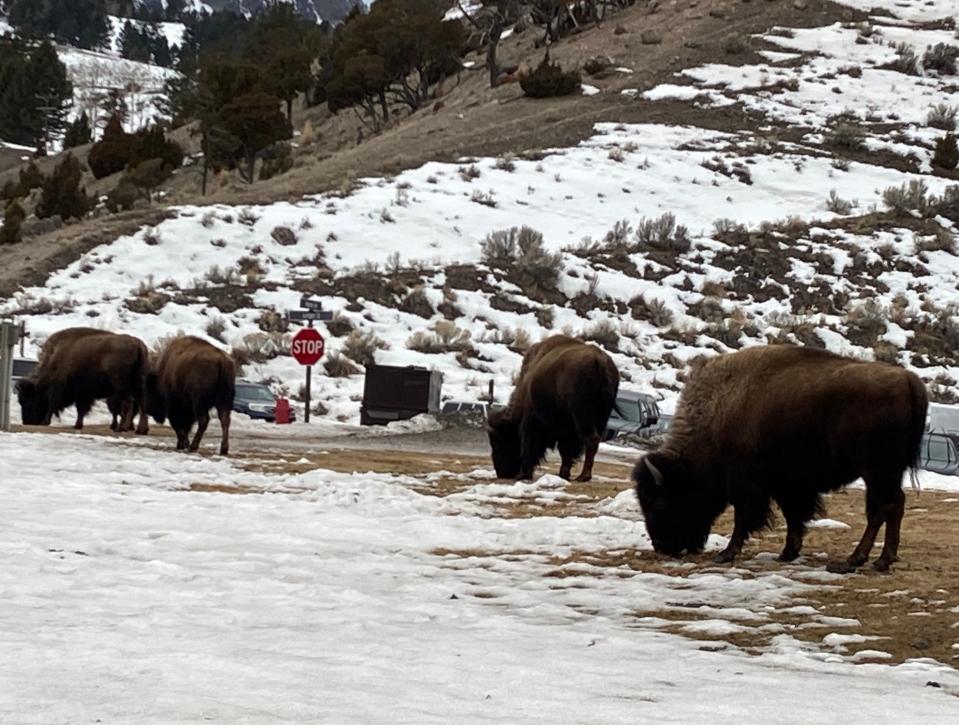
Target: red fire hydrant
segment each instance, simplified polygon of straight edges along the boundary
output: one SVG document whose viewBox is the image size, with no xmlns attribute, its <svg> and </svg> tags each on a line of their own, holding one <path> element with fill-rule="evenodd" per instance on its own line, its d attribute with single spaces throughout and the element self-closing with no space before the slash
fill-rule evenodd
<svg viewBox="0 0 959 725">
<path fill-rule="evenodd" d="M 288 399 L 284 398 L 279 398 L 276 400 L 275 411 L 275 424 L 290 424 L 290 404 Z"/>
</svg>

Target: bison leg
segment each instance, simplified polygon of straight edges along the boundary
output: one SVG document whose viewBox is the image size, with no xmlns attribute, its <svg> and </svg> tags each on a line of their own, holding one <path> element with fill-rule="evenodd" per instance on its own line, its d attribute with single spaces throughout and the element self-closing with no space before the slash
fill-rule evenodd
<svg viewBox="0 0 959 725">
<path fill-rule="evenodd" d="M 581 482 L 587 482 L 591 480 L 592 476 L 592 470 L 595 457 L 598 450 L 599 442 L 599 435 L 592 435 L 587 440 L 585 450 L 585 458 L 582 470 L 576 481 Z"/>
<path fill-rule="evenodd" d="M 875 494 L 871 492 L 867 481 L 866 503 L 867 525 L 860 542 L 850 556 L 844 561 L 835 561 L 827 564 L 827 570 L 833 573 L 852 573 L 866 562 L 881 527 L 885 520 L 885 516 L 881 502 L 877 501 Z"/>
<path fill-rule="evenodd" d="M 197 429 L 190 447 L 190 451 L 197 451 L 203 436 L 208 426 L 210 419 L 208 413 L 203 413 L 197 416 Z"/>
<path fill-rule="evenodd" d="M 124 432 L 133 430 L 133 420 L 135 412 L 133 401 L 129 399 L 125 399 L 122 404 L 122 413 L 120 427 L 120 431 Z"/>
<path fill-rule="evenodd" d="M 91 410 L 93 402 L 92 400 L 76 401 L 77 417 L 74 428 L 81 431 L 83 427 L 83 421 L 85 417 Z"/>
<path fill-rule="evenodd" d="M 231 417 L 231 408 L 226 408 L 224 409 L 218 409 L 218 416 L 221 428 L 221 436 L 220 455 L 228 455 L 229 449 L 229 433 Z"/>
<path fill-rule="evenodd" d="M 530 421 L 531 416 L 526 416 L 520 427 L 520 454 L 521 468 L 516 480 L 528 480 L 532 479 L 537 466 L 541 461 L 548 445 L 543 434 L 535 424 Z"/>
<path fill-rule="evenodd" d="M 874 569 L 878 571 L 888 571 L 891 564 L 899 560 L 898 549 L 900 540 L 901 524 L 904 512 L 905 500 L 905 493 L 899 488 L 894 502 L 883 507 L 886 525 L 884 546 L 879 558 L 873 564 Z"/>
<path fill-rule="evenodd" d="M 744 544 L 748 539 L 751 533 L 761 529 L 769 523 L 770 513 L 770 502 L 769 495 L 760 488 L 736 481 L 729 487 L 732 493 L 731 502 L 734 507 L 734 529 L 727 547 L 714 558 L 715 563 L 731 563 L 741 552 Z"/>
<path fill-rule="evenodd" d="M 149 422 L 145 404 L 145 400 L 142 397 L 134 402 L 133 408 L 138 408 L 139 412 L 139 419 L 136 428 L 136 433 L 139 435 L 146 435 L 149 431 Z"/>
<path fill-rule="evenodd" d="M 787 519 L 787 532 L 785 545 L 777 560 L 784 562 L 789 562 L 793 561 L 799 557 L 802 549 L 804 536 L 806 528 L 805 522 Z"/>
</svg>

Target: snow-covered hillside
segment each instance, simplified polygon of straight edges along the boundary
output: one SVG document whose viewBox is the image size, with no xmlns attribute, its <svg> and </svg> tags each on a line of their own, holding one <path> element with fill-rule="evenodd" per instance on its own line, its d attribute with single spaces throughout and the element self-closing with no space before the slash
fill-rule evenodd
<svg viewBox="0 0 959 725">
<path fill-rule="evenodd" d="M 612 353 L 628 387 L 656 391 L 670 410 L 681 388 L 683 368 L 690 357 L 786 339 L 914 366 L 938 395 L 949 397 L 959 375 L 956 355 L 959 264 L 953 234 L 959 203 L 946 178 L 930 174 L 931 145 L 946 132 L 927 123 L 934 106 L 959 103 L 951 79 L 930 71 L 910 75 L 888 65 L 902 43 L 920 56 L 936 43 L 950 43 L 952 31 L 921 29 L 883 15 L 866 24 L 803 30 L 776 29 L 765 37 L 767 62 L 759 66 L 712 65 L 687 71 L 646 96 L 694 98 L 704 108 L 738 102 L 765 116 L 767 125 L 755 131 L 709 131 L 692 127 L 598 124 L 595 135 L 578 146 L 529 157 L 469 159 L 457 164 L 432 163 L 388 179 L 367 179 L 347 192 L 258 207 L 185 207 L 170 221 L 94 250 L 38 288 L 28 289 L 2 309 L 26 314 L 34 347 L 56 328 L 88 323 L 131 332 L 151 343 L 179 331 L 209 335 L 251 353 L 245 374 L 297 393 L 302 370 L 284 351 L 290 335 L 279 318 L 305 294 L 317 294 L 339 315 L 334 325 L 322 326 L 339 375 L 351 372 L 338 353 L 363 361 L 357 349 L 376 341 L 375 360 L 437 367 L 445 373 L 444 396 L 477 400 L 493 377 L 503 398 L 525 345 L 554 331 L 571 331 L 601 343 Z M 542 233 L 546 250 L 560 254 L 556 289 L 523 280 L 523 261 L 489 266 L 480 245 L 490 233 L 523 225 Z M 355 420 L 363 378 L 357 376 L 315 377 L 313 394 L 335 418 Z M 853 149 L 857 161 L 836 158 Z"/>
</svg>

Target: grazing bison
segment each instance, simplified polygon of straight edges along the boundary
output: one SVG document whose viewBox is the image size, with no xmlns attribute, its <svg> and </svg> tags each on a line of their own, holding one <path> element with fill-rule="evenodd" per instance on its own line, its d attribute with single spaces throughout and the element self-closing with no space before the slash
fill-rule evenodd
<svg viewBox="0 0 959 725">
<path fill-rule="evenodd" d="M 192 336 L 182 336 L 172 340 L 160 354 L 153 369 L 147 374 L 146 389 L 147 412 L 160 424 L 168 418 L 177 436 L 177 449 L 197 450 L 210 420 L 209 414 L 210 408 L 216 408 L 222 431 L 220 455 L 228 455 L 230 421 L 235 389 L 235 365 L 230 357 L 206 341 Z M 191 445 L 189 441 L 189 432 L 196 421 L 197 429 Z"/>
<path fill-rule="evenodd" d="M 524 359 L 515 389 L 506 408 L 489 414 L 488 429 L 493 465 L 499 478 L 529 479 L 549 448 L 558 447 L 562 459 L 559 475 L 568 481 L 574 460 L 586 449 L 584 465 L 577 481 L 590 481 L 595 454 L 618 392 L 619 374 L 610 357 L 599 348 L 570 337 L 557 334 L 531 346 Z"/>
<path fill-rule="evenodd" d="M 734 507 L 734 529 L 727 548 L 716 557 L 720 563 L 733 561 L 750 534 L 767 526 L 771 520 L 770 500 L 777 501 L 787 523 L 787 537 L 779 560 L 791 561 L 800 555 L 806 523 L 823 511 L 821 493 L 842 488 L 862 476 L 866 486 L 867 527 L 858 546 L 846 561 L 830 563 L 829 570 L 848 573 L 866 562 L 882 523 L 886 524 L 884 548 L 873 566 L 883 572 L 896 561 L 905 499 L 900 483 L 907 468 L 915 469 L 926 417 L 927 395 L 920 378 L 894 365 L 853 360 L 815 349 L 778 345 L 752 348 L 710 359 L 693 372 L 683 393 L 666 444 L 639 460 L 632 475 L 654 549 L 669 555 L 702 551 L 712 525 L 729 503 Z"/>
<path fill-rule="evenodd" d="M 113 416 L 111 428 L 118 431 L 132 430 L 135 411 L 141 412 L 136 433 L 145 434 L 149 431 L 143 400 L 143 388 L 148 365 L 148 352 L 143 342 L 134 337 L 91 328 L 80 327 L 63 330 L 50 336 L 41 351 L 37 368 L 29 378 L 19 381 L 17 388 L 23 423 L 31 425 L 48 425 L 53 417 L 74 404 L 77 410 L 76 429 L 83 429 L 83 420 L 96 400 L 105 399 Z"/>
</svg>

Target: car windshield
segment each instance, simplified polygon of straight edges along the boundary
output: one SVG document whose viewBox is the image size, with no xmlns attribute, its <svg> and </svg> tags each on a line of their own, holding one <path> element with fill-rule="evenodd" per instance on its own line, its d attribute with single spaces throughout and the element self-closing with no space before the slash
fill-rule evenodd
<svg viewBox="0 0 959 725">
<path fill-rule="evenodd" d="M 267 388 L 263 386 L 245 385 L 238 385 L 236 388 L 236 396 L 242 399 L 265 402 L 274 402 L 275 398 L 271 391 Z"/>
<path fill-rule="evenodd" d="M 639 402 L 637 401 L 625 401 L 619 400 L 617 402 L 617 406 L 620 412 L 619 414 L 621 418 L 631 422 L 642 423 L 643 419 Z"/>
</svg>

